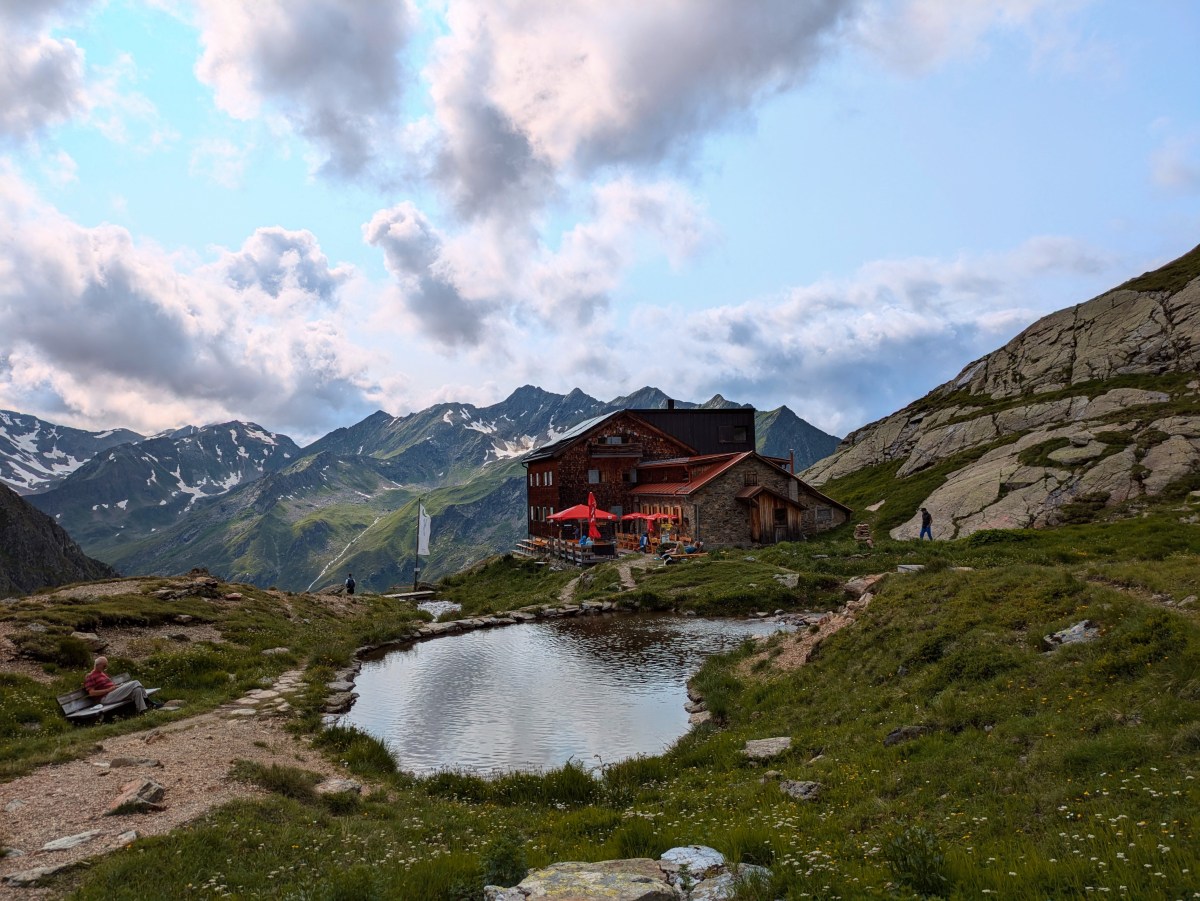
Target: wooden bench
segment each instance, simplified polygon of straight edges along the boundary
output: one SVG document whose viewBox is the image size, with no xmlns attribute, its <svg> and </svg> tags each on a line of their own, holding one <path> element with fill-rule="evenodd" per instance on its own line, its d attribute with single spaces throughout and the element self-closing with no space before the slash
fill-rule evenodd
<svg viewBox="0 0 1200 901">
<path fill-rule="evenodd" d="M 100 720 L 109 713 L 134 704 L 131 698 L 111 704 L 100 703 L 89 697 L 83 688 L 56 698 L 66 718 L 75 723 L 82 723 Z M 111 678 L 115 685 L 119 685 L 130 680 L 130 673 L 123 673 Z M 145 689 L 148 696 L 158 692 L 158 688 Z"/>
<path fill-rule="evenodd" d="M 677 552 L 668 554 L 663 558 L 665 562 L 683 561 L 706 557 L 708 552 L 702 551 L 691 553 Z"/>
</svg>

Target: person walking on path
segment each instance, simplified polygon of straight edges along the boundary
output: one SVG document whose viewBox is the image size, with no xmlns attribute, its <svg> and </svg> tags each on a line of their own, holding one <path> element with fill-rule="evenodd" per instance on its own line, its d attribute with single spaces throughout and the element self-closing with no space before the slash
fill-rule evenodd
<svg viewBox="0 0 1200 901">
<path fill-rule="evenodd" d="M 932 541 L 933 540 L 932 531 L 932 516 L 926 508 L 922 506 L 921 511 L 921 528 L 919 540 L 927 538 Z"/>
<path fill-rule="evenodd" d="M 144 711 L 149 707 L 162 707 L 161 703 L 151 698 L 138 680 L 132 680 L 116 685 L 106 673 L 108 662 L 106 656 L 98 656 L 95 661 L 93 669 L 85 676 L 84 689 L 89 697 L 98 703 L 113 704 L 131 699 L 139 713 Z"/>
<path fill-rule="evenodd" d="M 347 595 L 354 595 L 356 583 L 353 577 L 352 573 L 348 573 L 347 579 L 345 583 L 345 587 Z"/>
</svg>

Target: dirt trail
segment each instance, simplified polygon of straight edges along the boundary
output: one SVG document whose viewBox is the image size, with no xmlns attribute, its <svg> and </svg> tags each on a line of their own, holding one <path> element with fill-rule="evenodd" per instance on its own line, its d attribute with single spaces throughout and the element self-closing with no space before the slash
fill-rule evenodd
<svg viewBox="0 0 1200 901">
<path fill-rule="evenodd" d="M 282 725 L 291 708 L 287 698 L 301 687 L 301 672 L 284 673 L 269 689 L 258 689 L 215 711 L 178 719 L 160 727 L 104 740 L 86 758 L 61 765 L 47 766 L 0 786 L 0 828 L 7 845 L 25 854 L 0 860 L 0 880 L 15 873 L 67 864 L 123 847 L 119 837 L 133 829 L 139 837 L 166 833 L 231 800 L 261 794 L 260 789 L 228 779 L 229 768 L 238 759 L 284 764 L 334 776 L 337 770 L 307 744 L 286 732 Z M 126 782 L 146 777 L 165 787 L 162 812 L 106 817 L 105 812 Z M 52 898 L 49 889 L 11 887 L 0 883 L 0 900 Z M 76 848 L 59 851 L 41 851 L 47 842 L 96 830 L 97 834 Z M 157 765 L 137 762 L 157 760 Z"/>
</svg>

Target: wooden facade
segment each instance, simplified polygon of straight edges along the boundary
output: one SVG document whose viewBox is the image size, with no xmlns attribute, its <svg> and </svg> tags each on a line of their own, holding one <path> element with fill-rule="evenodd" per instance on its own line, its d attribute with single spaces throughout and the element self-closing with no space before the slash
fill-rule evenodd
<svg viewBox="0 0 1200 901">
<path fill-rule="evenodd" d="M 630 491 L 637 485 L 638 467 L 643 461 L 692 455 L 692 448 L 644 421 L 630 411 L 622 411 L 606 417 L 527 457 L 528 529 L 531 536 L 552 537 L 560 532 L 546 517 L 557 511 L 586 502 L 589 493 L 594 494 L 598 508 L 619 515 L 633 511 Z"/>
<path fill-rule="evenodd" d="M 850 509 L 813 489 L 780 464 L 784 462 L 754 452 L 754 410 L 744 409 L 715 411 L 670 409 L 661 411 L 625 410 L 583 422 L 551 444 L 527 457 L 528 529 L 530 537 L 551 538 L 563 533 L 548 517 L 553 513 L 587 501 L 588 493 L 594 494 L 598 508 L 620 515 L 632 512 L 665 513 L 672 517 L 672 535 L 703 540 L 708 547 L 748 546 L 798 540 L 848 521 Z M 699 453 L 682 435 L 704 448 L 722 448 L 733 442 L 740 448 L 735 452 Z"/>
</svg>

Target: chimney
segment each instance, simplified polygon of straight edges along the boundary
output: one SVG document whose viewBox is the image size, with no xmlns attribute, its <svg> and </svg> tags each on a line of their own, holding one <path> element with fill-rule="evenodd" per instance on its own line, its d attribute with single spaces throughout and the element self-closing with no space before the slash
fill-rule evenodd
<svg viewBox="0 0 1200 901">
<path fill-rule="evenodd" d="M 671 398 L 667 398 L 667 405 L 666 410 L 675 410 L 675 400 Z"/>
</svg>

